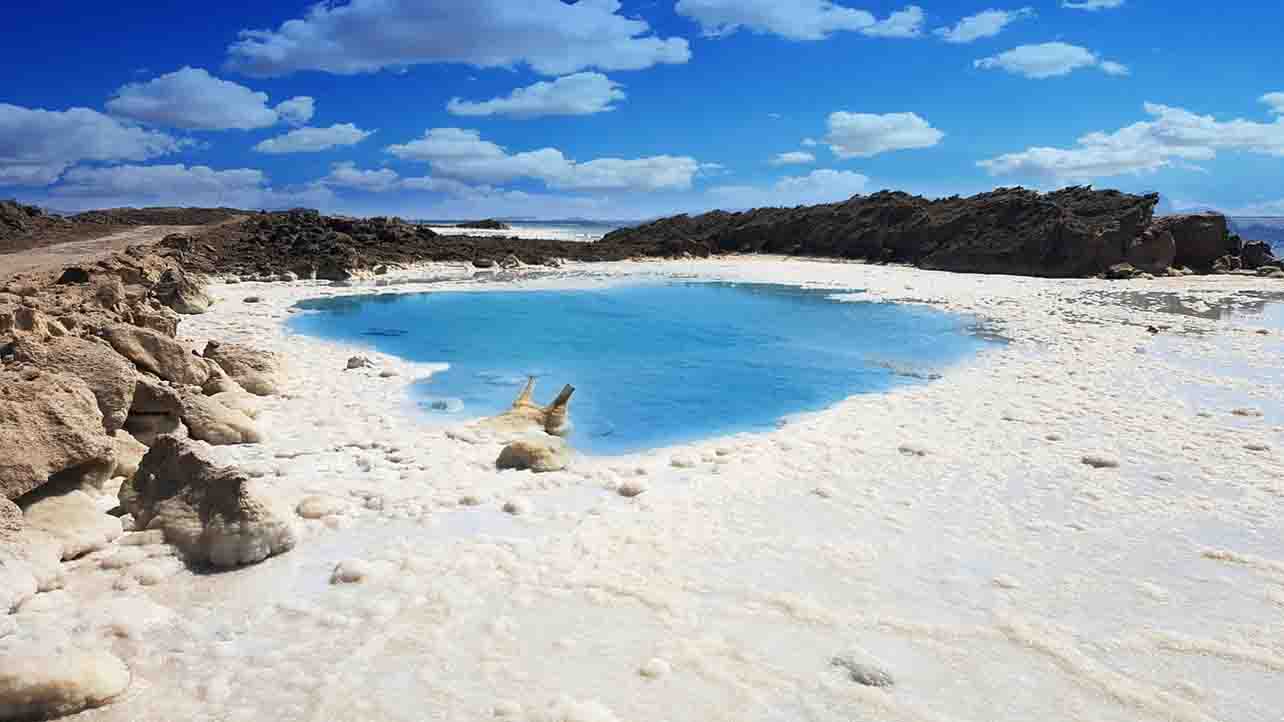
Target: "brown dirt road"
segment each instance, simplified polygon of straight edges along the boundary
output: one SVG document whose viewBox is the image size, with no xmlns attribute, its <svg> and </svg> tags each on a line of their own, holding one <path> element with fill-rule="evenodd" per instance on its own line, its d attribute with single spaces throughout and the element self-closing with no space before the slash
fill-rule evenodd
<svg viewBox="0 0 1284 722">
<path fill-rule="evenodd" d="M 156 243 L 172 233 L 192 233 L 208 226 L 140 226 L 128 230 L 92 239 L 68 242 L 15 253 L 0 254 L 0 284 L 13 277 L 38 272 L 54 271 L 71 264 L 92 262 L 113 252 L 122 250 L 131 245 Z M 229 223 L 244 219 L 239 217 L 224 222 Z"/>
</svg>

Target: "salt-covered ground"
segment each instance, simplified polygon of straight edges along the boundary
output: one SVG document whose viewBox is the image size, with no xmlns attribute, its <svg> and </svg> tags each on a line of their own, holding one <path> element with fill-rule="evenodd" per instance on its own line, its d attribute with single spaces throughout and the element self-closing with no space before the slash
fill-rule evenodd
<svg viewBox="0 0 1284 722">
<path fill-rule="evenodd" d="M 708 261 L 571 266 L 554 275 L 478 282 L 463 267 L 427 267 L 362 287 L 246 284 L 215 286 L 216 311 L 183 321 L 186 337 L 243 341 L 281 353 L 291 368 L 288 397 L 270 401 L 260 419 L 267 443 L 218 452 L 260 476 L 289 507 L 310 496 L 314 520 L 299 519 L 301 544 L 289 553 L 229 574 L 193 574 L 141 536 L 75 562 L 63 591 L 39 595 L 14 617 L 19 636 L 53 635 L 69 645 L 111 649 L 129 664 L 134 680 L 126 698 L 84 716 L 92 720 L 554 720 L 584 722 L 1075 720 L 1276 721 L 1284 704 L 1284 446 L 1284 323 L 1253 313 L 1283 283 L 1237 276 L 1120 282 L 956 275 L 894 267 L 756 258 Z M 498 449 L 457 428 L 433 427 L 409 401 L 408 385 L 432 370 L 375 354 L 377 368 L 343 371 L 353 348 L 289 334 L 283 324 L 299 299 L 333 294 L 581 285 L 674 276 L 868 289 L 860 298 L 933 304 L 984 318 L 987 328 L 1012 340 L 926 384 L 850 399 L 829 410 L 791 419 L 776 432 L 735 436 L 619 458 L 577 458 L 568 471 L 543 475 L 493 470 Z M 896 682 L 885 689 L 858 684 L 835 656 L 885 672 Z M 444 279 L 430 286 L 397 283 L 425 275 Z"/>
</svg>

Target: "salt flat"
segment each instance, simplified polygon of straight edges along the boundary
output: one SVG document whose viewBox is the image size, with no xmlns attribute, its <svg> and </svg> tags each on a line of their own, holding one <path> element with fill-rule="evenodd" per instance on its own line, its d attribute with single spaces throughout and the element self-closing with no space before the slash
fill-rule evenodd
<svg viewBox="0 0 1284 722">
<path fill-rule="evenodd" d="M 426 266 L 346 288 L 311 283 L 214 285 L 215 310 L 183 321 L 180 336 L 248 343 L 280 353 L 291 371 L 286 396 L 267 400 L 259 420 L 266 443 L 215 450 L 265 480 L 282 504 L 306 509 L 297 549 L 253 567 L 222 574 L 194 574 L 138 533 L 136 554 L 119 545 L 74 562 L 63 590 L 38 596 L 15 616 L 17 631 L 0 642 L 110 648 L 130 665 L 134 683 L 120 702 L 82 715 L 89 720 L 558 720 L 584 722 L 751 720 L 1277 720 L 1284 698 L 1284 398 L 1284 329 L 1259 307 L 1284 285 L 1264 278 L 1214 277 L 1118 282 L 959 275 L 904 268 L 766 258 L 571 266 L 554 273 L 475 278 L 464 266 Z M 432 426 L 411 402 L 408 385 L 437 369 L 286 332 L 284 322 L 299 299 L 352 293 L 581 287 L 640 278 L 675 277 L 865 289 L 862 299 L 924 303 L 975 315 L 1010 341 L 948 371 L 940 381 L 851 399 L 823 412 L 795 417 L 771 433 L 746 434 L 622 457 L 578 457 L 567 471 L 541 475 L 493 470 L 498 447 L 458 427 Z M 838 657 L 891 675 L 891 688 L 859 684 Z M 354 352 L 373 356 L 373 369 L 343 370 Z"/>
</svg>

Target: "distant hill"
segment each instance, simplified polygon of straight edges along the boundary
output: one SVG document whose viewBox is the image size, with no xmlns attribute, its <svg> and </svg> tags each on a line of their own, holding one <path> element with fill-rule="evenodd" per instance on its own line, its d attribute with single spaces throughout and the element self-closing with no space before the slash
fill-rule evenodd
<svg viewBox="0 0 1284 722">
<path fill-rule="evenodd" d="M 1284 218 L 1278 217 L 1229 217 L 1231 231 L 1236 233 L 1246 240 L 1260 240 L 1269 242 L 1278 251 L 1284 251 Z"/>
</svg>

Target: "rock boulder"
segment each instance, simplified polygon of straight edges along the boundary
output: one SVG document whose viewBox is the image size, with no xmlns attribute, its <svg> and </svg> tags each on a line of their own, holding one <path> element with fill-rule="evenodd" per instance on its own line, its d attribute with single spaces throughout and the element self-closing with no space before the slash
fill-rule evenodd
<svg viewBox="0 0 1284 722">
<path fill-rule="evenodd" d="M 206 312 L 213 302 L 205 292 L 202 285 L 193 279 L 185 272 L 179 268 L 169 268 L 162 272 L 152 290 L 157 299 L 166 306 L 183 315 L 200 314 Z"/>
<path fill-rule="evenodd" d="M 101 412 L 106 433 L 110 434 L 123 427 L 133 401 L 137 373 L 132 364 L 105 343 L 74 337 L 61 337 L 41 345 L 28 341 L 20 342 L 14 347 L 17 360 L 32 363 L 46 372 L 63 373 L 78 377 L 86 383 L 94 394 Z"/>
<path fill-rule="evenodd" d="M 1165 216 L 1156 219 L 1152 227 L 1157 232 L 1170 231 L 1175 241 L 1175 264 L 1206 272 L 1212 268 L 1216 260 L 1228 254 L 1235 255 L 1239 250 L 1233 248 L 1225 216 L 1213 213 Z"/>
<path fill-rule="evenodd" d="M 272 352 L 260 351 L 242 345 L 209 341 L 203 352 L 204 357 L 214 362 L 245 390 L 252 394 L 260 396 L 269 396 L 279 394 L 281 390 L 281 371 L 279 359 Z"/>
<path fill-rule="evenodd" d="M 172 338 L 155 331 L 126 324 L 116 324 L 104 329 L 103 336 L 118 353 L 134 363 L 139 369 L 155 375 L 165 380 L 184 385 L 203 386 L 214 374 L 212 362 L 191 353 L 181 344 Z"/>
<path fill-rule="evenodd" d="M 83 475 L 107 474 L 114 466 L 114 447 L 104 430 L 103 417 L 93 393 L 83 381 L 71 376 L 26 370 L 20 373 L 0 371 L 0 497 L 15 499 L 45 485 L 53 477 L 73 478 Z"/>
<path fill-rule="evenodd" d="M 287 514 L 278 513 L 250 477 L 237 469 L 217 465 L 212 459 L 208 445 L 163 435 L 142 461 L 138 474 L 120 488 L 120 502 L 133 515 L 138 528 L 161 528 L 164 532 L 166 541 L 176 547 L 192 563 L 228 567 L 255 563 L 293 548 L 296 539 Z"/>
</svg>

